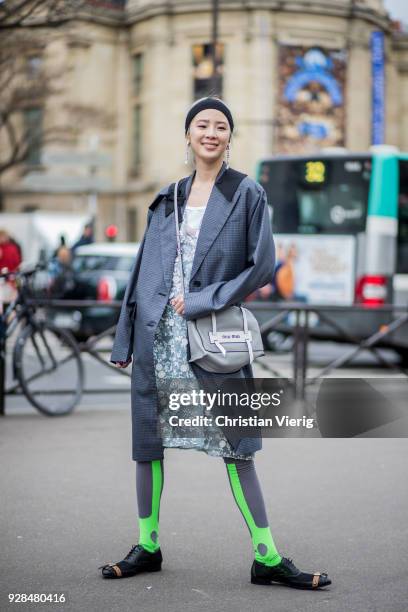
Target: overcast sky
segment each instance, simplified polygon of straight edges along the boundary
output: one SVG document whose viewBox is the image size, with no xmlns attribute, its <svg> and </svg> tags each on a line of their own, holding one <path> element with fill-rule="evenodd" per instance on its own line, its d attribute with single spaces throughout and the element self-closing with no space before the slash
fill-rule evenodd
<svg viewBox="0 0 408 612">
<path fill-rule="evenodd" d="M 384 4 L 386 8 L 391 15 L 391 17 L 395 19 L 400 20 L 408 24 L 408 0 L 384 0 Z"/>
</svg>

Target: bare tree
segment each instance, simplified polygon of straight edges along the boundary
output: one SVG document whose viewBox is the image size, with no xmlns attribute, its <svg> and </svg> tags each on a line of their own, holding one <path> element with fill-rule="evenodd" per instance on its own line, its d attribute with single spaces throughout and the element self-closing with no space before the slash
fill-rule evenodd
<svg viewBox="0 0 408 612">
<path fill-rule="evenodd" d="M 92 124 L 102 127 L 113 127 L 113 119 L 107 113 L 92 106 L 77 105 L 65 106 L 69 119 L 64 125 L 51 125 L 45 115 L 44 125 L 41 119 L 41 111 L 46 109 L 47 102 L 54 96 L 62 94 L 69 74 L 68 67 L 50 69 L 46 61 L 47 45 L 57 31 L 61 34 L 60 26 L 68 27 L 67 22 L 71 21 L 83 3 L 76 0 L 28 1 L 18 0 L 2 2 L 0 1 L 0 29 L 4 30 L 0 37 L 0 175 L 11 168 L 30 160 L 34 151 L 38 151 L 47 144 L 71 142 L 80 130 Z"/>
<path fill-rule="evenodd" d="M 77 13 L 80 9 L 86 5 L 86 1 L 82 0 L 0 0 L 0 29 L 7 30 L 14 30 L 18 28 L 32 29 L 41 28 L 45 26 L 52 27 L 57 27 L 70 21 Z"/>
<path fill-rule="evenodd" d="M 0 139 L 2 143 L 0 157 L 0 174 L 12 167 L 26 160 L 35 146 L 39 147 L 49 134 L 42 132 L 42 125 L 28 125 L 25 119 L 30 108 L 42 108 L 48 96 L 57 93 L 57 89 L 53 83 L 53 75 L 46 74 L 42 66 L 42 60 L 43 46 L 37 38 L 13 32 L 13 36 L 7 35 L 6 45 L 3 38 L 0 47 Z"/>
<path fill-rule="evenodd" d="M 64 105 L 61 109 L 67 111 L 70 121 L 63 125 L 53 125 L 47 120 L 44 125 L 35 117 L 30 121 L 30 111 L 34 109 L 45 109 L 47 100 L 64 92 L 64 82 L 70 73 L 66 67 L 65 70 L 45 68 L 41 58 L 44 46 L 30 38 L 13 36 L 6 48 L 0 45 L 0 144 L 0 175 L 12 167 L 28 161 L 33 149 L 40 149 L 51 143 L 70 143 L 82 129 L 92 124 L 101 127 L 113 127 L 113 119 L 109 114 L 92 106 L 80 105 Z"/>
</svg>

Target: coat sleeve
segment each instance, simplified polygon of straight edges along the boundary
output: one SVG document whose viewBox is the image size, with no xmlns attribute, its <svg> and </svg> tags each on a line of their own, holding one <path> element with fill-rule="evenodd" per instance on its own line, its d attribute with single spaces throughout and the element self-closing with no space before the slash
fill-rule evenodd
<svg viewBox="0 0 408 612">
<path fill-rule="evenodd" d="M 251 215 L 248 227 L 247 242 L 248 247 L 247 258 L 248 266 L 234 279 L 212 283 L 198 292 L 190 292 L 185 294 L 185 319 L 190 320 L 208 315 L 213 311 L 217 312 L 235 303 L 243 301 L 250 293 L 272 281 L 275 267 L 275 249 L 265 190 L 258 184 L 257 198 L 255 204 L 252 208 Z"/>
<path fill-rule="evenodd" d="M 143 253 L 144 245 L 151 218 L 153 214 L 153 210 L 148 210 L 147 225 L 134 263 L 130 275 L 123 300 L 117 325 L 110 361 L 114 363 L 120 361 L 128 361 L 131 357 L 133 352 L 134 326 L 136 307 L 136 302 L 129 302 L 129 298 L 136 283 Z"/>
</svg>

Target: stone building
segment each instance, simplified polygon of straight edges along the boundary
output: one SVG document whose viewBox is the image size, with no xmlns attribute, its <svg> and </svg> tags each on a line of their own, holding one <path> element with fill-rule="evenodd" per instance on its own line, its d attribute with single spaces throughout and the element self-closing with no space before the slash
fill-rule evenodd
<svg viewBox="0 0 408 612">
<path fill-rule="evenodd" d="M 134 240 L 143 234 L 147 208 L 156 191 L 176 178 L 188 175 L 193 167 L 185 165 L 184 117 L 192 100 L 207 94 L 211 69 L 211 2 L 142 0 L 93 2 L 74 22 L 44 36 L 41 56 L 48 66 L 61 66 L 63 89 L 40 104 L 24 110 L 27 120 L 44 127 L 52 121 L 71 126 L 70 139 L 50 144 L 33 153 L 29 163 L 9 170 L 1 179 L 2 210 L 19 211 L 36 209 L 86 211 L 97 214 L 99 236 L 106 223 L 117 223 L 120 238 Z M 408 150 L 408 35 L 396 30 L 380 0 L 254 0 L 248 3 L 225 0 L 219 2 L 218 91 L 231 108 L 236 122 L 230 165 L 253 176 L 258 159 L 275 153 L 317 150 L 323 146 L 344 146 L 353 151 L 366 150 L 372 143 L 372 32 L 380 32 L 384 42 L 384 101 L 383 142 Z M 72 110 L 81 106 L 96 109 L 78 123 Z M 107 126 L 95 119 L 100 110 L 112 119 Z"/>
</svg>

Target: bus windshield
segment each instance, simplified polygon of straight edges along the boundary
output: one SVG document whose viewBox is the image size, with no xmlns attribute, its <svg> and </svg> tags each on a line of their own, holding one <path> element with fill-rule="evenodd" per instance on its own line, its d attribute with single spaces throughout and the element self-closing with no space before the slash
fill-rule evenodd
<svg viewBox="0 0 408 612">
<path fill-rule="evenodd" d="M 350 156 L 338 158 L 323 158 L 272 160 L 261 162 L 259 181 L 265 189 L 272 212 L 273 232 L 280 233 L 311 234 L 354 234 L 365 231 L 371 168 L 371 157 L 355 157 Z"/>
</svg>

